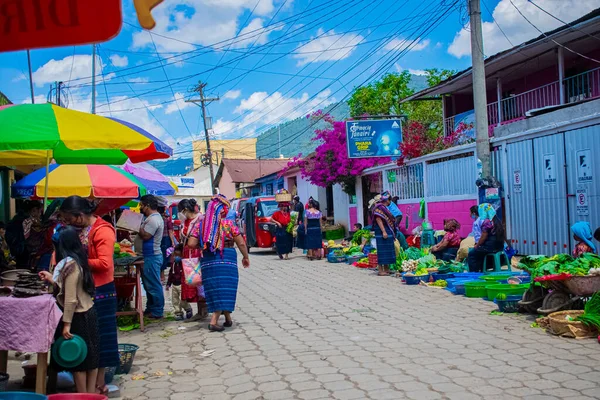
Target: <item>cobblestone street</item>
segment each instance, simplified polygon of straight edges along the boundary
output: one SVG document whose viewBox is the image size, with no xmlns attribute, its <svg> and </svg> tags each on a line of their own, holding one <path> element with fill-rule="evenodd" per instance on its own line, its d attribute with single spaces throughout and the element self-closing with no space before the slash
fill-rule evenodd
<svg viewBox="0 0 600 400">
<path fill-rule="evenodd" d="M 454 400 L 487 399 L 565 399 L 582 400 L 600 397 L 600 346 L 596 340 L 563 339 L 548 335 L 543 330 L 530 327 L 532 321 L 521 315 L 489 315 L 496 306 L 490 302 L 453 295 L 442 289 L 402 285 L 399 279 L 375 277 L 371 271 L 359 270 L 345 264 L 332 264 L 321 261 L 308 262 L 297 250 L 291 261 L 279 261 L 273 253 L 251 253 L 251 269 L 240 271 L 240 286 L 234 327 L 225 333 L 208 333 L 207 323 L 164 322 L 151 324 L 144 334 L 138 331 L 120 334 L 120 342 L 140 345 L 131 374 L 122 377 L 120 382 L 122 399 L 168 399 L 173 400 L 208 399 L 341 399 L 450 399 Z M 144 375 L 143 379 L 133 380 L 134 375 Z"/>
</svg>

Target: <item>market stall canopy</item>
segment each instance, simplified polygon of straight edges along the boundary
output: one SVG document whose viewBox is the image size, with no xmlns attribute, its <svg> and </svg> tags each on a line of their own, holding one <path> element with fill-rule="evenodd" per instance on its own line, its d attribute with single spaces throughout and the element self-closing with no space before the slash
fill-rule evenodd
<svg viewBox="0 0 600 400">
<path fill-rule="evenodd" d="M 133 164 L 129 159 L 122 168 L 137 178 L 139 182 L 145 186 L 148 194 L 163 196 L 169 196 L 174 195 L 177 191 L 177 186 L 167 177 L 150 164 L 146 163 Z"/>
<path fill-rule="evenodd" d="M 133 199 L 145 195 L 147 191 L 145 186 L 131 174 L 117 167 L 100 165 L 64 165 L 52 164 L 49 168 L 49 175 L 48 198 L 64 198 L 72 195 L 76 195 L 87 198 L 118 199 Z M 46 179 L 45 180 L 46 169 L 42 168 L 26 176 L 12 186 L 12 197 L 19 198 L 25 198 L 40 199 L 44 198 Z"/>
<path fill-rule="evenodd" d="M 47 163 L 48 158 L 53 158 L 60 164 L 90 164 L 121 165 L 129 159 L 133 162 L 141 162 L 156 159 L 166 159 L 172 155 L 172 149 L 164 143 L 140 127 L 115 118 L 110 118 L 63 108 L 52 104 L 28 104 L 0 106 L 0 165 L 10 166 L 15 165 L 43 165 Z"/>
</svg>

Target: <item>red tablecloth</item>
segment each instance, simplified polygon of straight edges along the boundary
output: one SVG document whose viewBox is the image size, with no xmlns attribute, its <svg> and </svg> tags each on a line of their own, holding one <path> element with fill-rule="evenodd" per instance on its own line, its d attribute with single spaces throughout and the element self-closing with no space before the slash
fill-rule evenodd
<svg viewBox="0 0 600 400">
<path fill-rule="evenodd" d="M 63 314 L 58 307 L 52 294 L 26 298 L 0 297 L 0 350 L 10 350 L 35 353 L 44 353 L 50 350 L 56 328 Z"/>
</svg>

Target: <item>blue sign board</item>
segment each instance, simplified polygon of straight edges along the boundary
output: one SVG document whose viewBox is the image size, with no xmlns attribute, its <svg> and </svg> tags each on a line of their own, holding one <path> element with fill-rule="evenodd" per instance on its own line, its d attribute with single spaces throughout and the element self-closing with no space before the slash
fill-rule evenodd
<svg viewBox="0 0 600 400">
<path fill-rule="evenodd" d="M 401 119 L 391 119 L 389 120 L 364 120 L 346 121 L 346 129 L 348 153 L 348 158 L 394 157 L 400 156 L 399 145 L 402 141 Z"/>
</svg>

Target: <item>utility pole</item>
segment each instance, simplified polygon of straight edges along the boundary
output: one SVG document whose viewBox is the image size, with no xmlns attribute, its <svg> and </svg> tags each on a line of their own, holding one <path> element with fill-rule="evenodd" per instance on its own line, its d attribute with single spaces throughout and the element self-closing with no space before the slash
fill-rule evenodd
<svg viewBox="0 0 600 400">
<path fill-rule="evenodd" d="M 278 141 L 279 157 L 282 158 L 281 147 L 281 138 L 280 125 L 278 125 Z"/>
<path fill-rule="evenodd" d="M 486 178 L 491 175 L 490 150 L 488 127 L 487 102 L 486 89 L 486 81 L 484 61 L 484 52 L 481 19 L 481 11 L 480 0 L 469 0 L 469 8 L 471 41 L 473 90 L 476 134 L 476 154 L 482 165 L 482 177 Z"/>
<path fill-rule="evenodd" d="M 27 53 L 28 68 L 29 78 L 30 90 L 31 100 L 32 104 L 35 104 L 35 99 L 33 81 L 32 75 L 31 58 L 30 51 L 28 48 Z"/>
<path fill-rule="evenodd" d="M 218 101 L 220 97 L 208 98 L 204 98 L 204 88 L 206 87 L 206 83 L 199 82 L 197 86 L 192 91 L 199 93 L 199 99 L 194 99 L 186 100 L 186 102 L 193 103 L 201 107 L 202 114 L 204 126 L 206 144 L 209 161 L 209 171 L 212 193 L 216 195 L 216 189 L 214 183 L 214 175 L 213 170 L 212 155 L 209 136 L 208 129 L 206 121 L 206 102 Z"/>
<path fill-rule="evenodd" d="M 94 114 L 96 113 L 96 70 L 95 72 L 96 66 L 96 46 L 94 43 L 92 46 L 92 88 L 91 109 L 91 113 Z"/>
<path fill-rule="evenodd" d="M 61 106 L 61 86 L 64 84 L 62 83 L 64 82 L 61 81 L 57 82 L 57 90 L 56 95 L 57 103 L 55 103 L 59 106 Z"/>
</svg>

